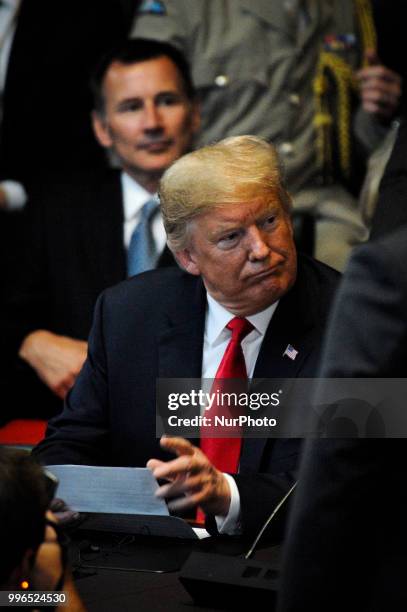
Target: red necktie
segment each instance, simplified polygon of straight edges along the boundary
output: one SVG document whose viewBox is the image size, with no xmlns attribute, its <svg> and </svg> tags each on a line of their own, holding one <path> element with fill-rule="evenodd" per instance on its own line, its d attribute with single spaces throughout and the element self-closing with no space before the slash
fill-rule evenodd
<svg viewBox="0 0 407 612">
<path fill-rule="evenodd" d="M 230 392 L 232 389 L 226 387 L 226 379 L 242 379 L 245 383 L 244 387 L 247 391 L 247 373 L 245 361 L 241 345 L 242 340 L 254 329 L 252 325 L 246 318 L 235 317 L 225 326 L 232 331 L 232 335 L 219 366 L 211 389 L 211 393 L 226 391 Z M 221 472 L 234 473 L 238 471 L 242 442 L 241 436 L 228 438 L 215 438 L 207 437 L 212 431 L 211 427 L 201 428 L 200 448 L 216 468 Z M 209 413 L 213 423 L 216 415 L 225 415 L 225 408 L 214 403 Z M 205 513 L 198 507 L 196 518 L 196 523 L 205 524 Z M 238 428 L 234 428 L 235 433 Z"/>
<path fill-rule="evenodd" d="M 225 326 L 232 331 L 232 337 L 226 349 L 217 371 L 211 391 L 211 393 L 220 392 L 225 389 L 226 383 L 221 382 L 225 379 L 242 379 L 247 382 L 247 374 L 245 361 L 241 345 L 242 340 L 254 329 L 252 325 L 246 318 L 235 317 Z M 221 438 L 202 437 L 200 444 L 201 449 L 217 469 L 223 472 L 233 473 L 237 472 L 239 463 L 242 441 L 241 437 Z M 217 405 L 215 401 L 208 414 L 212 419 L 212 424 L 217 413 L 225 415 L 224 407 Z M 205 429 L 205 436 L 207 436 L 211 428 Z"/>
</svg>

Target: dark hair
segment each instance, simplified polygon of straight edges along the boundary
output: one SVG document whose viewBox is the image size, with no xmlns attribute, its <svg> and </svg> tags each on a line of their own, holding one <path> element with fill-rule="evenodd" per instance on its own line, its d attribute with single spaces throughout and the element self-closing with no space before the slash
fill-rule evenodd
<svg viewBox="0 0 407 612">
<path fill-rule="evenodd" d="M 45 514 L 49 499 L 43 469 L 27 452 L 3 448 L 0 448 L 0 544 L 1 551 L 0 562 L 0 585 L 4 585 L 9 578 L 11 573 L 22 560 L 25 552 L 31 548 L 35 552 L 44 539 L 45 525 Z"/>
<path fill-rule="evenodd" d="M 93 97 L 94 110 L 103 114 L 105 101 L 103 94 L 103 81 L 108 70 L 112 63 L 116 62 L 129 65 L 157 58 L 164 56 L 169 58 L 175 65 L 179 71 L 183 84 L 186 96 L 192 101 L 195 96 L 195 89 L 192 80 L 189 65 L 183 54 L 177 48 L 170 44 L 141 38 L 137 38 L 127 40 L 116 45 L 103 56 L 93 71 L 90 82 L 90 86 Z"/>
</svg>

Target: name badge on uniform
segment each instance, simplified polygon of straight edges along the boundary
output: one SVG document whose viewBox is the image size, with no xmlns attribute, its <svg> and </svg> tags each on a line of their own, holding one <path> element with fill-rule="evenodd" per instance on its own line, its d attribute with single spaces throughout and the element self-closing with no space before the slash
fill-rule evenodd
<svg viewBox="0 0 407 612">
<path fill-rule="evenodd" d="M 163 15 L 167 14 L 166 8 L 164 4 L 161 0 L 143 0 L 137 12 L 139 15 L 144 14 Z"/>
<path fill-rule="evenodd" d="M 345 51 L 354 48 L 356 45 L 356 36 L 352 33 L 347 34 L 335 35 L 334 34 L 328 35 L 324 37 L 323 47 L 325 51 L 332 52 L 336 52 Z"/>
</svg>

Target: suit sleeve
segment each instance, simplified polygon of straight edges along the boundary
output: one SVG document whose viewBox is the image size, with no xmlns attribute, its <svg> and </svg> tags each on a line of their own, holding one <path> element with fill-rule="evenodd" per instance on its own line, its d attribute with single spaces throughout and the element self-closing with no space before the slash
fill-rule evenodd
<svg viewBox="0 0 407 612">
<path fill-rule="evenodd" d="M 391 241 L 384 239 L 380 242 L 367 244 L 355 254 L 348 267 L 337 299 L 334 306 L 322 358 L 323 370 L 321 376 L 326 378 L 377 377 L 404 377 L 405 373 L 404 355 L 406 336 L 407 293 L 404 263 L 407 256 L 407 246 L 404 240 L 405 232 L 394 234 Z"/>
<path fill-rule="evenodd" d="M 402 440 L 329 440 L 308 440 L 300 468 L 300 476 L 287 536 L 283 568 L 279 612 L 292 612 L 304 609 L 337 611 L 347 609 L 394 609 L 390 603 L 384 608 L 368 605 L 375 601 L 374 589 L 382 587 L 381 579 L 375 578 L 380 572 L 382 546 L 391 548 L 393 544 L 389 530 L 403 506 L 395 497 L 404 479 L 404 469 L 399 456 Z M 405 375 L 407 291 L 403 268 L 407 249 L 404 232 L 390 242 L 372 243 L 363 247 L 353 256 L 345 275 L 332 316 L 322 363 L 321 377 L 383 377 Z M 397 532 L 397 539 L 403 541 Z"/>
<path fill-rule="evenodd" d="M 407 223 L 407 121 L 404 121 L 400 126 L 398 135 L 390 158 L 380 185 L 379 197 L 376 210 L 372 221 L 371 238 L 377 239 Z"/>
<path fill-rule="evenodd" d="M 265 523 L 274 510 L 295 482 L 295 470 L 274 474 L 259 474 L 253 475 L 243 474 L 234 475 L 240 496 L 241 528 L 245 536 L 254 537 L 258 534 Z M 275 517 L 264 535 L 264 539 L 274 542 L 282 541 L 289 503 L 287 503 Z"/>
<path fill-rule="evenodd" d="M 103 324 L 104 316 L 104 294 L 98 300 L 95 309 L 94 321 L 89 339 L 88 354 L 87 359 L 75 384 L 66 399 L 63 412 L 49 422 L 46 438 L 34 449 L 33 453 L 43 464 L 67 464 L 112 465 L 108 411 L 107 371 Z"/>
<path fill-rule="evenodd" d="M 241 515 L 241 527 L 243 532 L 253 537 L 258 533 L 263 525 L 290 488 L 296 479 L 301 448 L 301 440 L 293 438 L 291 439 L 267 440 L 261 454 L 261 459 L 258 468 L 245 468 L 238 474 L 234 476 L 239 491 Z M 278 541 L 282 539 L 289 503 L 286 503 L 275 517 L 264 535 L 265 540 Z M 246 439 L 244 442 L 247 455 L 257 453 L 257 439 Z"/>
<path fill-rule="evenodd" d="M 312 610 L 316 612 L 351 610 L 386 609 L 369 607 L 369 599 L 372 594 L 372 583 L 380 564 L 379 542 L 381 537 L 386 538 L 385 527 L 386 505 L 391 497 L 391 491 L 394 481 L 382 462 L 383 455 L 394 440 L 329 440 L 307 440 L 301 465 L 299 483 L 293 502 L 284 552 L 279 612 L 296 612 L 300 610 Z"/>
</svg>

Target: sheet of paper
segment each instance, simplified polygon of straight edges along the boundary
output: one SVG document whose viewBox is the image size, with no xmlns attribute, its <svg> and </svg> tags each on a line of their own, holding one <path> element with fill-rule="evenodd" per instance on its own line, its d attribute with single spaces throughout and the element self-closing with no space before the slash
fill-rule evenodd
<svg viewBox="0 0 407 612">
<path fill-rule="evenodd" d="M 56 496 L 64 500 L 71 509 L 80 512 L 86 512 L 124 514 L 137 514 L 169 516 L 167 505 L 164 500 L 156 498 L 154 494 L 158 485 L 150 470 L 145 468 L 101 467 L 74 465 L 51 465 L 46 468 L 60 480 Z"/>
</svg>

